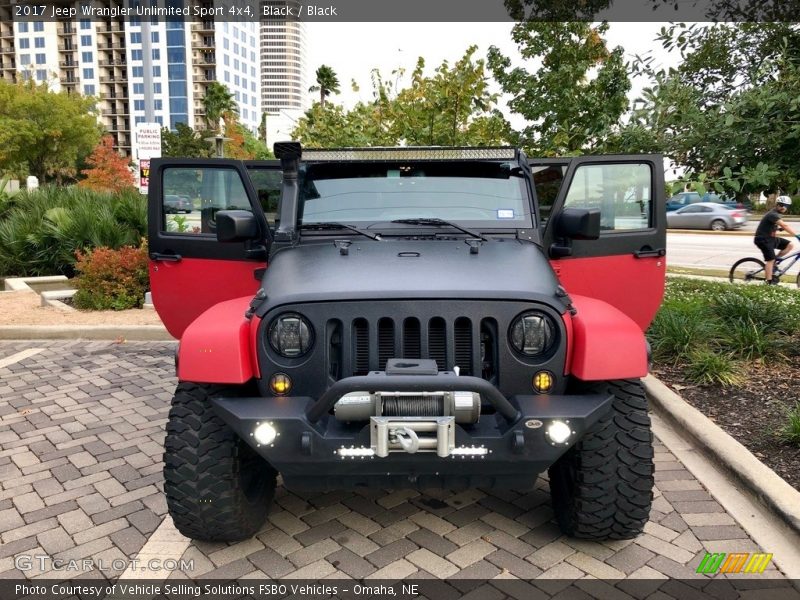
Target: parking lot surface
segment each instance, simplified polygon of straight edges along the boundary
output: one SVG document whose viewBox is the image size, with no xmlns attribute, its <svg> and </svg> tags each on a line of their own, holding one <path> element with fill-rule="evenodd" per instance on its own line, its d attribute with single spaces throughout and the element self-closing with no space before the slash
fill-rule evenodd
<svg viewBox="0 0 800 600">
<path fill-rule="evenodd" d="M 173 343 L 137 342 L 0 342 L 0 577 L 59 578 L 86 575 L 54 569 L 52 560 L 29 565 L 19 557 L 41 556 L 92 561 L 92 574 L 115 579 L 128 566 L 126 560 L 157 551 L 159 558 L 179 561 L 163 577 L 231 579 L 250 577 L 316 579 L 330 577 L 375 578 L 476 578 L 515 577 L 535 581 L 546 593 L 557 593 L 570 580 L 589 577 L 609 580 L 632 578 L 654 580 L 673 578 L 702 587 L 710 578 L 695 572 L 706 552 L 765 552 L 662 443 L 656 442 L 656 495 L 646 532 L 635 540 L 597 543 L 564 538 L 554 523 L 546 479 L 540 478 L 533 493 L 481 490 L 458 491 L 366 490 L 306 494 L 279 487 L 269 521 L 253 539 L 234 544 L 190 543 L 172 529 L 162 490 L 162 443 L 170 398 L 174 387 Z M 759 578 L 766 586 L 784 577 L 772 563 Z M 737 575 L 716 575 L 723 580 Z"/>
</svg>

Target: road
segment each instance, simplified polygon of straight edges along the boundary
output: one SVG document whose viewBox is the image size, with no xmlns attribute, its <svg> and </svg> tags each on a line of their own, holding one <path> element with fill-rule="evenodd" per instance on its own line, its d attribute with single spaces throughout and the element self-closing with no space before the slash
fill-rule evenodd
<svg viewBox="0 0 800 600">
<path fill-rule="evenodd" d="M 667 266 L 675 266 L 718 269 L 728 270 L 736 260 L 749 256 L 760 257 L 760 251 L 754 246 L 751 235 L 740 235 L 725 233 L 695 233 L 667 233 Z M 797 273 L 800 268 L 800 261 L 788 272 Z"/>
</svg>

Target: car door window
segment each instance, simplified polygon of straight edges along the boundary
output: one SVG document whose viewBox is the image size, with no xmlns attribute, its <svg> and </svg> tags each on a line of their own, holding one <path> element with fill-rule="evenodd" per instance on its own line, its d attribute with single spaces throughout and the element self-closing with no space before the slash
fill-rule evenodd
<svg viewBox="0 0 800 600">
<path fill-rule="evenodd" d="M 532 167 L 533 180 L 540 213 L 540 223 L 542 227 L 546 224 L 567 170 L 567 164 L 559 164 L 555 165 L 537 165 Z"/>
<path fill-rule="evenodd" d="M 687 214 L 700 213 L 704 207 L 694 206 L 689 206 L 679 211 L 679 214 Z"/>
<path fill-rule="evenodd" d="M 279 208 L 282 184 L 282 172 L 278 169 L 259 168 L 258 166 L 248 167 L 248 173 L 251 181 L 256 191 L 260 205 L 270 228 L 274 229 L 277 225 L 279 221 Z"/>
<path fill-rule="evenodd" d="M 568 208 L 600 209 L 602 231 L 613 232 L 646 229 L 652 227 L 652 172 L 649 164 L 637 163 L 618 163 L 616 164 L 593 164 L 581 165 L 575 172 L 564 205 Z"/>
<path fill-rule="evenodd" d="M 213 236 L 215 232 L 215 214 L 220 210 L 230 210 L 234 209 L 253 211 L 239 172 L 232 168 L 209 167 L 171 167 L 163 169 L 162 190 L 162 216 L 161 231 L 181 235 L 204 235 Z M 177 213 L 175 207 L 182 205 L 180 198 L 186 199 L 191 205 L 191 210 L 186 214 Z"/>
</svg>

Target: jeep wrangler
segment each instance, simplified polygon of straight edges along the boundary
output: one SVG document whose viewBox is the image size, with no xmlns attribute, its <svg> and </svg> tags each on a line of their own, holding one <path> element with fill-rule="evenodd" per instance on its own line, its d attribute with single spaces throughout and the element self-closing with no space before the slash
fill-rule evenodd
<svg viewBox="0 0 800 600">
<path fill-rule="evenodd" d="M 524 492 L 548 469 L 554 514 L 566 535 L 591 539 L 627 539 L 641 533 L 650 512 L 653 482 L 653 450 L 646 396 L 640 379 L 649 371 L 645 331 L 663 299 L 665 274 L 665 205 L 662 158 L 658 155 L 531 159 L 515 148 L 391 148 L 304 150 L 295 141 L 275 144 L 276 161 L 153 159 L 149 198 L 150 277 L 154 304 L 170 333 L 180 341 L 175 358 L 178 381 L 166 427 L 164 485 L 170 515 L 180 533 L 198 540 L 236 540 L 252 536 L 265 522 L 279 473 L 288 488 L 508 486 Z M 201 209 L 176 220 L 168 200 L 175 195 L 192 198 Z"/>
</svg>

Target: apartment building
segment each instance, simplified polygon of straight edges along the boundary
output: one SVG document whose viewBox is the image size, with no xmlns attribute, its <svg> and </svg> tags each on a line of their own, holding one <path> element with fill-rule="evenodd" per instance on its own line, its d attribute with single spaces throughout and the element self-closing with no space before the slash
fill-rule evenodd
<svg viewBox="0 0 800 600">
<path fill-rule="evenodd" d="M 258 34 L 258 23 L 196 22 L 178 20 L 152 19 L 149 24 L 152 77 L 150 85 L 146 87 L 143 31 L 148 30 L 138 18 L 106 20 L 76 18 L 53 21 L 15 21 L 9 0 L 0 0 L 0 77 L 9 81 L 30 80 L 48 84 L 52 90 L 95 96 L 98 100 L 99 119 L 114 139 L 115 147 L 125 155 L 135 154 L 134 124 L 145 121 L 145 95 L 152 95 L 155 121 L 173 129 L 179 122 L 200 128 L 207 127 L 203 102 L 208 85 L 213 81 L 224 82 L 238 103 L 241 122 L 254 132 L 261 122 Z M 121 2 L 114 0 L 82 0 L 74 3 L 80 16 L 80 5 L 85 1 L 104 7 L 136 6 L 136 2 Z M 202 0 L 210 7 L 217 0 Z M 168 7 L 175 0 L 165 0 Z"/>
<path fill-rule="evenodd" d="M 261 70 L 262 109 L 267 115 L 267 136 L 269 144 L 282 139 L 288 139 L 297 122 L 310 105 L 306 72 L 306 38 L 304 22 L 277 19 L 261 21 L 260 29 L 261 51 Z M 264 5 L 279 6 L 285 5 L 299 8 L 299 0 L 263 0 L 262 5 L 262 15 Z"/>
</svg>

